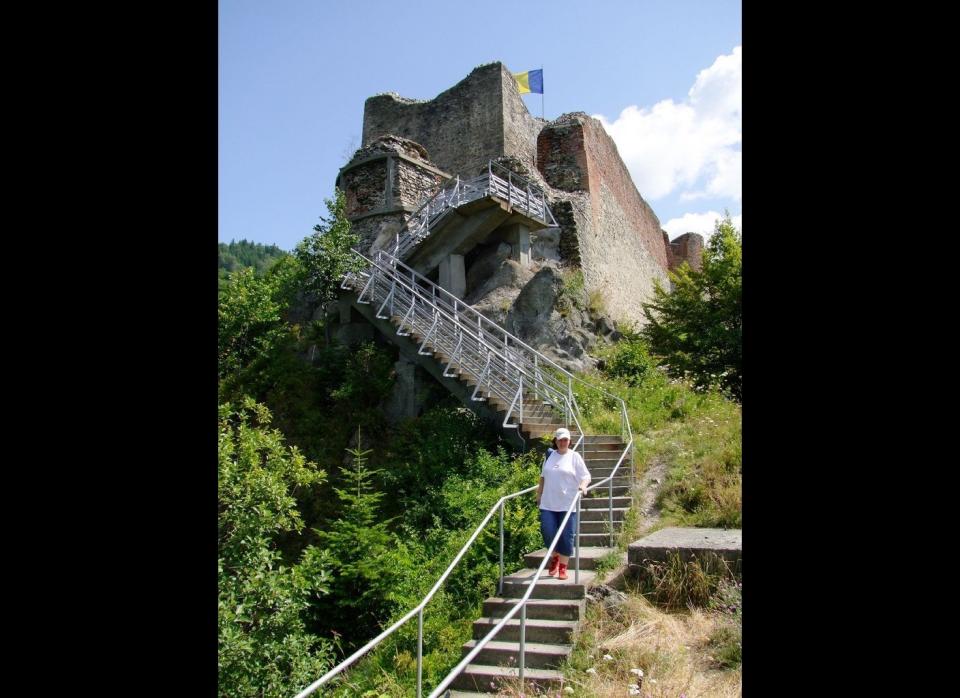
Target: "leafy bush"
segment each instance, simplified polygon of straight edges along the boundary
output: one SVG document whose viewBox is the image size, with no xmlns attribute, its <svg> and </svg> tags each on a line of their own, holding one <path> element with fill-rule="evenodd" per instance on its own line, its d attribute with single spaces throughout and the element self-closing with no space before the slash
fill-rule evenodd
<svg viewBox="0 0 960 698">
<path fill-rule="evenodd" d="M 642 341 L 637 340 L 633 341 L 624 340 L 616 343 L 605 362 L 604 370 L 607 375 L 615 377 L 622 377 L 630 386 L 640 386 L 651 370 L 655 370 L 656 364 L 650 356 L 646 344 Z"/>
<path fill-rule="evenodd" d="M 270 428 L 270 413 L 265 407 L 247 399 L 238 410 L 226 403 L 219 407 L 218 474 L 218 691 L 221 696 L 281 696 L 296 693 L 329 668 L 333 655 L 333 644 L 307 632 L 303 618 L 310 598 L 329 593 L 328 556 L 315 549 L 308 549 L 299 563 L 292 566 L 281 564 L 276 542 L 279 533 L 299 531 L 303 523 L 293 495 L 294 489 L 322 481 L 326 476 L 296 450 L 285 446 L 280 432 Z"/>
<path fill-rule="evenodd" d="M 723 221 L 717 221 L 715 231 L 704 252 L 702 271 L 695 271 L 685 264 L 669 275 L 675 288 L 669 293 L 656 283 L 653 302 L 642 304 L 648 323 L 641 331 L 653 353 L 659 356 L 673 376 L 691 379 L 700 391 L 717 386 L 739 402 L 742 394 L 742 257 L 741 234 L 735 230 L 728 214 Z"/>
</svg>

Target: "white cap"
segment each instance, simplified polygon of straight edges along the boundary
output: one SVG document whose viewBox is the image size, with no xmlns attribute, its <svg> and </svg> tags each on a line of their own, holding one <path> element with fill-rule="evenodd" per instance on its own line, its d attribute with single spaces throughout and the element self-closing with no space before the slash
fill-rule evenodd
<svg viewBox="0 0 960 698">
<path fill-rule="evenodd" d="M 554 437 L 558 440 L 565 438 L 569 440 L 571 437 L 569 430 L 566 428 L 560 427 L 562 428 L 557 429 Z"/>
</svg>

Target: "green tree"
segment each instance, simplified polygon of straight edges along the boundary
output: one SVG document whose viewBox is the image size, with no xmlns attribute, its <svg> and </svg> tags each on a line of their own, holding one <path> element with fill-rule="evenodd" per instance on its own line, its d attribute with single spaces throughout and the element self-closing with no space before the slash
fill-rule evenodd
<svg viewBox="0 0 960 698">
<path fill-rule="evenodd" d="M 372 492 L 371 478 L 380 472 L 365 467 L 370 451 L 358 448 L 347 450 L 353 456 L 352 465 L 342 473 L 344 487 L 334 489 L 341 506 L 340 516 L 327 531 L 316 531 L 321 544 L 330 555 L 332 578 L 330 600 L 317 608 L 317 622 L 340 635 L 348 647 L 357 642 L 369 640 L 379 631 L 379 623 L 387 617 L 392 607 L 389 597 L 394 584 L 394 578 L 409 573 L 404 564 L 407 559 L 402 545 L 388 530 L 390 521 L 381 519 L 378 510 L 384 492 Z"/>
<path fill-rule="evenodd" d="M 352 248 L 359 243 L 359 237 L 351 231 L 351 226 L 345 212 L 345 198 L 343 192 L 337 189 L 333 200 L 325 199 L 325 203 L 329 216 L 325 218 L 321 217 L 322 223 L 314 226 L 314 232 L 298 244 L 294 254 L 302 266 L 304 289 L 316 302 L 325 303 L 337 299 L 339 295 L 339 287 L 346 272 L 357 272 L 362 266 L 362 260 L 352 252 Z"/>
<path fill-rule="evenodd" d="M 727 214 L 715 223 L 715 231 L 704 252 L 702 270 L 694 271 L 686 263 L 669 276 L 675 288 L 671 294 L 658 283 L 655 288 L 653 302 L 643 304 L 648 323 L 640 333 L 671 375 L 690 379 L 699 388 L 718 387 L 738 401 L 742 398 L 742 237 Z"/>
<path fill-rule="evenodd" d="M 324 481 L 325 475 L 294 448 L 285 447 L 281 433 L 270 427 L 271 415 L 265 407 L 247 399 L 239 410 L 227 403 L 219 406 L 218 451 L 218 654 L 219 696 L 290 696 L 321 676 L 332 663 L 333 646 L 305 631 L 304 616 L 311 598 L 328 593 L 327 555 L 315 548 L 307 549 L 298 563 L 284 566 L 276 544 L 277 536 L 303 528 L 295 497 L 297 489 Z"/>
<path fill-rule="evenodd" d="M 285 319 L 302 272 L 298 261 L 290 256 L 278 260 L 265 276 L 259 278 L 251 267 L 233 273 L 228 284 L 220 295 L 218 306 L 218 372 L 221 379 L 273 354 L 289 333 L 290 329 Z"/>
</svg>

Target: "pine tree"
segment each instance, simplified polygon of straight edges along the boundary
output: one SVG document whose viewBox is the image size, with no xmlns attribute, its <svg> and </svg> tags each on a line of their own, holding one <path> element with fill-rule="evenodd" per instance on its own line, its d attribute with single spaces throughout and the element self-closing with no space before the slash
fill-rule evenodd
<svg viewBox="0 0 960 698">
<path fill-rule="evenodd" d="M 341 504 L 341 514 L 328 531 L 316 531 L 322 548 L 330 555 L 332 579 L 329 602 L 317 610 L 316 618 L 320 624 L 342 636 L 347 647 L 353 642 L 367 640 L 378 632 L 378 622 L 389 615 L 391 582 L 394 574 L 404 574 L 396 568 L 402 565 L 395 540 L 388 530 L 389 521 L 380 519 L 378 508 L 384 493 L 372 491 L 371 479 L 381 471 L 366 468 L 368 450 L 360 450 L 360 432 L 358 428 L 358 447 L 346 450 L 353 456 L 351 467 L 344 472 L 344 488 L 333 488 Z"/>
</svg>

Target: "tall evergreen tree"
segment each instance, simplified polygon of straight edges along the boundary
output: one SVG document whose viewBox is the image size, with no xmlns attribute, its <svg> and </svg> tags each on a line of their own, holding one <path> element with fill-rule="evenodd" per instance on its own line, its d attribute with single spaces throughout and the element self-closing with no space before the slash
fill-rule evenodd
<svg viewBox="0 0 960 698">
<path fill-rule="evenodd" d="M 334 489 L 340 503 L 341 511 L 339 518 L 331 524 L 328 531 L 316 531 L 321 545 L 331 558 L 331 596 L 318 610 L 317 620 L 343 637 L 345 644 L 367 640 L 378 632 L 378 622 L 389 615 L 390 606 L 389 595 L 392 588 L 394 575 L 404 575 L 404 556 L 398 553 L 398 541 L 388 530 L 389 520 L 382 520 L 377 509 L 385 493 L 372 491 L 371 478 L 380 472 L 365 467 L 370 450 L 361 450 L 359 446 L 348 451 L 353 457 L 351 466 L 343 472 L 343 487 Z"/>
</svg>

